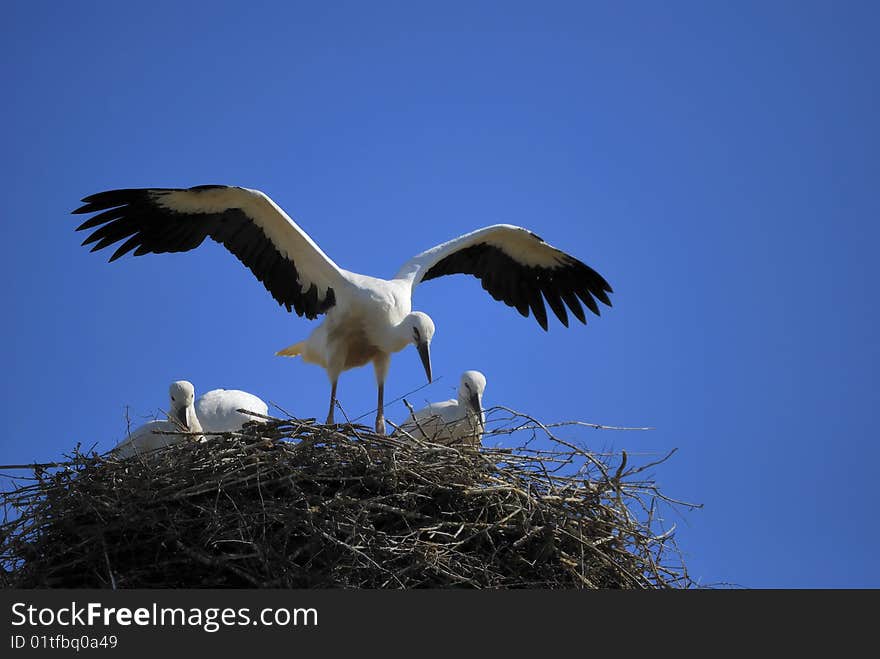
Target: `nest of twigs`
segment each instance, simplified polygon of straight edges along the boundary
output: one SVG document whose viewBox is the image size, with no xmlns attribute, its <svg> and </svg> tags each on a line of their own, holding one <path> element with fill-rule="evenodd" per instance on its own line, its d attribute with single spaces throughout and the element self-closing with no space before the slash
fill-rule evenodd
<svg viewBox="0 0 880 659">
<path fill-rule="evenodd" d="M 2 496 L 6 516 L 0 532 L 0 583 L 15 588 L 165 588 L 169 587 L 376 588 L 659 588 L 693 586 L 673 542 L 671 529 L 664 530 L 657 510 L 678 504 L 661 495 L 644 471 L 662 460 L 640 466 L 629 465 L 625 453 L 594 454 L 558 437 L 548 427 L 508 410 L 500 413 L 483 444 L 498 443 L 497 438 L 525 438 L 522 448 L 473 450 L 375 434 L 361 425 L 325 426 L 306 420 L 287 419 L 247 425 L 243 431 L 175 445 L 149 455 L 124 460 L 77 452 L 58 468 L 35 470 Z"/>
</svg>

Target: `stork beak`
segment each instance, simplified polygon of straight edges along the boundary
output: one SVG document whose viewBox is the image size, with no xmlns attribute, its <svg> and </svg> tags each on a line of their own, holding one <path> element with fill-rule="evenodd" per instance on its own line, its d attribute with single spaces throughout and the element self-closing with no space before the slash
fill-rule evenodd
<svg viewBox="0 0 880 659">
<path fill-rule="evenodd" d="M 482 410 L 481 400 L 478 394 L 474 393 L 469 397 L 469 403 L 475 413 L 479 416 Z"/>
<path fill-rule="evenodd" d="M 187 407 L 181 407 L 177 412 L 176 417 L 184 429 L 189 429 L 188 421 L 187 416 Z"/>
<path fill-rule="evenodd" d="M 432 381 L 432 373 L 430 355 L 430 345 L 428 342 L 425 342 L 417 344 L 417 349 L 427 376 L 429 384 Z"/>
</svg>

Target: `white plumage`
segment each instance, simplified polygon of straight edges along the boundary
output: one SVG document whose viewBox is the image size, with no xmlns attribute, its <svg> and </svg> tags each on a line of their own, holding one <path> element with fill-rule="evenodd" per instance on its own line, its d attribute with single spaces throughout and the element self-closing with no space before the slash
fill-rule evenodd
<svg viewBox="0 0 880 659">
<path fill-rule="evenodd" d="M 121 458 L 126 458 L 145 453 L 176 443 L 187 440 L 190 436 L 162 434 L 170 432 L 203 432 L 194 407 L 194 387 L 189 381 L 176 381 L 169 386 L 169 407 L 168 420 L 159 420 L 151 421 L 139 427 L 113 449 L 112 453 Z M 200 436 L 192 436 L 197 440 Z"/>
<path fill-rule="evenodd" d="M 525 317 L 531 312 L 543 329 L 547 330 L 546 302 L 563 325 L 568 325 L 567 309 L 584 324 L 586 320 L 582 304 L 598 315 L 596 299 L 609 306 L 610 285 L 593 269 L 523 228 L 502 224 L 482 228 L 429 249 L 406 262 L 393 279 L 385 280 L 354 273 L 338 267 L 278 205 L 260 191 L 237 187 L 212 185 L 183 189 L 128 189 L 107 191 L 87 197 L 74 213 L 98 213 L 80 225 L 77 230 L 95 229 L 82 244 L 93 244 L 92 252 L 123 241 L 110 258 L 111 262 L 132 250 L 134 255 L 193 250 L 208 237 L 222 244 L 248 267 L 280 304 L 310 319 L 326 313 L 326 320 L 306 339 L 276 354 L 300 357 L 325 369 L 332 385 L 327 423 L 333 423 L 338 377 L 346 370 L 373 363 L 378 391 L 376 430 L 384 433 L 384 386 L 392 354 L 411 344 L 416 345 L 429 382 L 431 378 L 430 347 L 435 325 L 426 314 L 412 311 L 412 292 L 420 282 L 455 273 L 475 275 L 494 298 L 516 308 Z"/>
<path fill-rule="evenodd" d="M 480 446 L 485 428 L 485 417 L 482 407 L 482 398 L 486 383 L 485 376 L 478 371 L 470 370 L 462 374 L 456 399 L 430 404 L 409 417 L 399 428 L 415 437 L 438 443 L 452 445 Z"/>
<path fill-rule="evenodd" d="M 206 392 L 196 401 L 195 408 L 198 419 L 204 432 L 226 432 L 239 430 L 246 423 L 250 421 L 264 421 L 261 417 L 252 416 L 238 411 L 240 409 L 266 416 L 268 412 L 268 405 L 258 397 L 245 391 L 218 389 Z"/>
</svg>

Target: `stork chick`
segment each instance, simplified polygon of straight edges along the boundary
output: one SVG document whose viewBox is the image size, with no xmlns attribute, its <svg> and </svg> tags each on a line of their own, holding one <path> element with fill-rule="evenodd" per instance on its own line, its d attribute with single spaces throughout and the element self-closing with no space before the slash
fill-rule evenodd
<svg viewBox="0 0 880 659">
<path fill-rule="evenodd" d="M 457 399 L 453 399 L 431 404 L 411 415 L 405 423 L 400 426 L 400 430 L 418 438 L 447 445 L 461 445 L 476 448 L 480 446 L 485 428 L 485 417 L 482 407 L 482 398 L 486 385 L 486 377 L 478 371 L 470 370 L 462 374 L 459 386 Z"/>
<path fill-rule="evenodd" d="M 173 444 L 187 440 L 188 436 L 163 434 L 170 432 L 202 432 L 203 430 L 194 407 L 194 387 L 190 382 L 183 380 L 173 382 L 169 388 L 170 405 L 167 420 L 153 420 L 139 427 L 113 449 L 112 453 L 122 459 L 145 453 Z"/>
</svg>

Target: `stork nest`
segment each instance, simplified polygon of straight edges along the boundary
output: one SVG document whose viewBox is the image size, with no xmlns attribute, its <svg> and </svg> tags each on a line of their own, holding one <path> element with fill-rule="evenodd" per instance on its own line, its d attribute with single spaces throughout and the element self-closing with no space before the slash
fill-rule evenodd
<svg viewBox="0 0 880 659">
<path fill-rule="evenodd" d="M 672 501 L 660 493 L 645 471 L 669 457 L 639 466 L 630 465 L 625 452 L 596 454 L 555 436 L 549 427 L 511 411 L 496 408 L 483 444 L 496 443 L 497 438 L 524 438 L 521 448 L 473 450 L 380 435 L 358 425 L 324 426 L 309 420 L 287 419 L 248 424 L 241 432 L 212 436 L 205 442 L 186 441 L 148 455 L 124 460 L 76 452 L 57 468 L 35 467 L 32 477 L 15 479 L 15 487 L 0 495 L 6 516 L 0 530 L 0 584 L 17 588 L 178 588 L 182 587 L 335 588 L 663 588 L 694 586 L 658 511 L 693 504 Z"/>
</svg>

